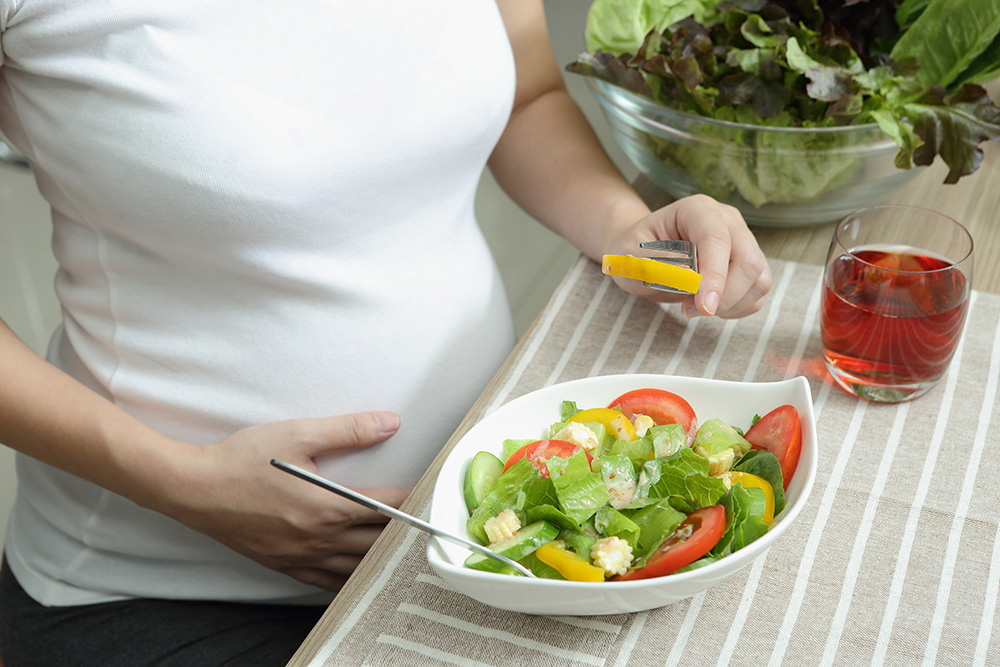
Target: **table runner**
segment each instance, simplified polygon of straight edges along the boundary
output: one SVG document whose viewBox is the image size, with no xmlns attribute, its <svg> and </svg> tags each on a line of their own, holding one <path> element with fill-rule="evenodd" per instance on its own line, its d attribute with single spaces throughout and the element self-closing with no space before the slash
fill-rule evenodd
<svg viewBox="0 0 1000 667">
<path fill-rule="evenodd" d="M 818 427 L 819 471 L 810 499 L 797 520 L 767 554 L 701 595 L 649 612 L 591 617 L 532 616 L 490 608 L 450 589 L 427 565 L 423 533 L 401 530 L 393 553 L 319 648 L 310 665 L 857 665 L 1000 665 L 997 606 L 1000 583 L 1000 464 L 1000 408 L 995 404 L 1000 367 L 1000 296 L 974 291 L 967 328 L 948 374 L 936 388 L 910 404 L 878 405 L 857 400 L 831 385 L 822 361 L 819 333 L 821 266 L 772 260 L 774 286 L 763 311 L 741 320 L 685 319 L 676 306 L 662 307 L 618 291 L 594 263 L 582 257 L 573 266 L 512 360 L 477 419 L 509 400 L 540 387 L 580 377 L 620 373 L 657 373 L 749 381 L 773 381 L 803 374 L 810 382 Z M 426 519 L 429 502 L 419 511 Z"/>
</svg>

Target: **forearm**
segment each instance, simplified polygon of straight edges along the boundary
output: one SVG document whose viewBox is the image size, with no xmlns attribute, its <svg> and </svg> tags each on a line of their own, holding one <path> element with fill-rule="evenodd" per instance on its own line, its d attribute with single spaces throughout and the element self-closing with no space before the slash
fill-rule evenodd
<svg viewBox="0 0 1000 667">
<path fill-rule="evenodd" d="M 0 443 L 64 471 L 92 482 L 145 506 L 162 506 L 166 497 L 160 490 L 170 484 L 174 468 L 171 457 L 186 447 L 195 447 L 169 439 L 141 423 L 121 409 L 39 357 L 0 320 Z"/>
<path fill-rule="evenodd" d="M 620 235 L 625 228 L 649 214 L 649 209 L 607 156 L 586 119 L 563 87 L 550 91 L 515 112 L 490 161 L 490 167 L 499 184 L 529 214 L 566 238 L 589 257 L 598 260 L 607 251 L 608 239 Z"/>
<path fill-rule="evenodd" d="M 512 46 L 517 72 L 517 84 L 514 107 L 507 127 L 488 163 L 499 184 L 528 213 L 566 238 L 591 258 L 598 260 L 607 250 L 609 239 L 619 236 L 624 229 L 649 214 L 649 209 L 622 176 L 605 152 L 585 117 L 567 92 L 549 40 L 543 5 L 539 0 L 501 0 L 499 4 Z"/>
</svg>

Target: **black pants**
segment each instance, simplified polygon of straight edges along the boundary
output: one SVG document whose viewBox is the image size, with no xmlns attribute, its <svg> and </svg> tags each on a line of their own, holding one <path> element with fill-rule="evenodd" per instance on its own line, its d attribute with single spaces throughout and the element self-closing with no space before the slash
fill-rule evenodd
<svg viewBox="0 0 1000 667">
<path fill-rule="evenodd" d="M 0 661 L 3 667 L 70 667 L 74 666 L 129 667 L 155 666 L 212 667 L 228 665 L 272 667 L 285 665 L 322 614 L 326 607 L 246 604 L 204 601 L 131 600 L 67 607 L 46 607 L 36 602 L 21 588 L 4 560 L 0 569 Z"/>
</svg>

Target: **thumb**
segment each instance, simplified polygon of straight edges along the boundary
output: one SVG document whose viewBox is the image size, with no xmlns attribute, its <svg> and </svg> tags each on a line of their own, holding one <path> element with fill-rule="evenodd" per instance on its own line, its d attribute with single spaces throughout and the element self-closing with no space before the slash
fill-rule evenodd
<svg viewBox="0 0 1000 667">
<path fill-rule="evenodd" d="M 304 420 L 303 431 L 300 435 L 300 442 L 305 449 L 304 453 L 311 457 L 328 451 L 369 447 L 384 441 L 396 433 L 400 424 L 399 416 L 395 412 L 383 411 L 373 411 L 308 420 Z"/>
</svg>

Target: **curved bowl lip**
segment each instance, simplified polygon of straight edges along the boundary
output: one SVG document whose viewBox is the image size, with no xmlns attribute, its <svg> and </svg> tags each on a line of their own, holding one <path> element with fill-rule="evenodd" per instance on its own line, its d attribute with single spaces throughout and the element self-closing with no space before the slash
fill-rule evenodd
<svg viewBox="0 0 1000 667">
<path fill-rule="evenodd" d="M 677 130 L 646 117 L 639 115 L 615 101 L 609 94 L 609 89 L 641 106 L 649 106 L 666 115 L 675 115 L 690 122 L 702 123 L 707 125 L 747 131 L 768 132 L 779 134 L 827 134 L 831 135 L 846 134 L 862 130 L 866 131 L 881 130 L 875 122 L 856 125 L 811 128 L 766 126 L 741 123 L 711 118 L 678 110 L 662 105 L 619 86 L 591 77 L 586 77 L 593 93 L 603 102 L 647 124 L 669 133 L 677 134 Z M 868 146 L 868 150 L 897 145 L 891 138 L 885 135 L 885 140 Z"/>
<path fill-rule="evenodd" d="M 803 474 L 803 484 L 795 502 L 786 507 L 770 530 L 760 538 L 741 549 L 715 562 L 695 570 L 652 579 L 593 583 L 538 578 L 531 579 L 475 570 L 456 565 L 442 558 L 437 551 L 443 544 L 434 536 L 427 540 L 426 554 L 430 565 L 443 579 L 461 579 L 479 584 L 500 584 L 505 587 L 524 587 L 560 590 L 578 590 L 583 587 L 618 593 L 636 589 L 665 586 L 681 588 L 681 584 L 715 578 L 711 575 L 725 576 L 751 562 L 768 550 L 796 519 L 806 505 L 812 490 L 818 470 L 818 448 L 814 409 L 808 380 L 803 376 L 770 382 L 748 382 L 653 374 L 620 374 L 600 378 L 627 378 L 635 380 L 637 386 L 656 386 L 648 383 L 656 380 L 658 384 L 673 379 L 719 386 L 726 385 L 774 386 L 799 384 L 808 399 L 804 406 L 806 414 L 801 415 L 804 441 L 808 433 L 812 447 L 803 450 L 797 473 Z M 595 378 L 582 378 L 539 389 L 512 400 L 499 409 L 537 393 L 563 387 L 569 387 Z M 442 480 L 440 472 L 431 497 L 430 515 L 433 524 L 434 506 Z"/>
</svg>

